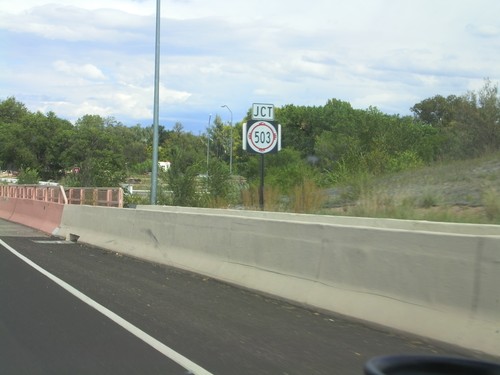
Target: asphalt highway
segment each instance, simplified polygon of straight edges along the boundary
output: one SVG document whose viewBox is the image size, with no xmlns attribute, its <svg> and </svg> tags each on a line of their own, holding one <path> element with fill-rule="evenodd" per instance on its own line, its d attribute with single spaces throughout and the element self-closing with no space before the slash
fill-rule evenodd
<svg viewBox="0 0 500 375">
<path fill-rule="evenodd" d="M 147 262 L 86 245 L 62 241 L 19 225 L 0 220 L 0 374 L 221 374 L 274 374 L 327 374 L 362 375 L 364 362 L 375 356 L 393 354 L 429 354 L 462 356 L 499 361 L 492 357 L 355 321 L 344 317 L 308 309 L 208 278 L 166 266 Z"/>
</svg>

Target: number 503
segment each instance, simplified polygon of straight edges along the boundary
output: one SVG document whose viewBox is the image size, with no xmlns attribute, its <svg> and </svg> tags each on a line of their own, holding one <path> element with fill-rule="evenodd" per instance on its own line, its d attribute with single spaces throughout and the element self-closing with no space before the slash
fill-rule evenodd
<svg viewBox="0 0 500 375">
<path fill-rule="evenodd" d="M 267 144 L 271 143 L 272 137 L 272 135 L 270 131 L 257 131 L 255 132 L 254 133 L 254 140 L 255 144 L 263 143 L 267 143 Z"/>
</svg>

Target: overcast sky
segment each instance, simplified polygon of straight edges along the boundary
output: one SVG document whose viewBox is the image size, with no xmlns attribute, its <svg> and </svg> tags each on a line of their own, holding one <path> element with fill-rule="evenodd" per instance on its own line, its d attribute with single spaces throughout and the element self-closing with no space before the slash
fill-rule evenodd
<svg viewBox="0 0 500 375">
<path fill-rule="evenodd" d="M 161 46 L 160 123 L 170 130 L 177 121 L 195 134 L 205 131 L 209 115 L 219 114 L 225 122 L 230 120 L 230 112 L 221 105 L 227 105 L 233 113 L 233 122 L 241 121 L 253 103 L 270 103 L 279 107 L 287 104 L 321 106 L 333 98 L 352 103 L 353 107 L 363 109 L 373 105 L 385 113 L 407 115 L 411 106 L 434 95 L 460 95 L 480 88 L 488 77 L 496 84 L 500 79 L 500 0 L 170 0 L 162 0 Z M 156 0 L 0 0 L 0 101 L 13 95 L 32 111 L 55 112 L 58 116 L 73 121 L 86 114 L 112 116 L 126 125 L 152 125 L 153 108 L 155 25 Z"/>
</svg>

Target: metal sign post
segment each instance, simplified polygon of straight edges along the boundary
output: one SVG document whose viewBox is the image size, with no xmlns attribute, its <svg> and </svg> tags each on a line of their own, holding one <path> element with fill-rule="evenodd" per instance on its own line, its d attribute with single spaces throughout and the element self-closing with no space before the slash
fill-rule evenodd
<svg viewBox="0 0 500 375">
<path fill-rule="evenodd" d="M 264 210 L 264 155 L 262 152 L 261 156 L 260 171 L 260 177 L 259 196 L 259 206 L 262 211 Z"/>
</svg>

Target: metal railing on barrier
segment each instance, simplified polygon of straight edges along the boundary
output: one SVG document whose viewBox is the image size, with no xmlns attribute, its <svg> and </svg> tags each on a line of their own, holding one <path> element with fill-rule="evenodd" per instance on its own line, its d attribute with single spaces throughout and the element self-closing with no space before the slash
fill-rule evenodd
<svg viewBox="0 0 500 375">
<path fill-rule="evenodd" d="M 67 204 L 68 202 L 62 186 L 51 186 L 29 185 L 2 185 L 0 188 L 0 197 L 9 198 L 25 199 L 62 204 Z"/>
<path fill-rule="evenodd" d="M 65 190 L 68 201 L 68 204 L 91 205 L 95 206 L 118 207 L 123 207 L 123 188 L 67 188 Z"/>
<path fill-rule="evenodd" d="M 118 207 L 123 207 L 123 189 L 119 188 L 65 188 L 61 186 L 23 185 L 0 185 L 0 198 L 9 198 L 26 199 L 63 204 L 91 205 L 95 206 Z"/>
</svg>

